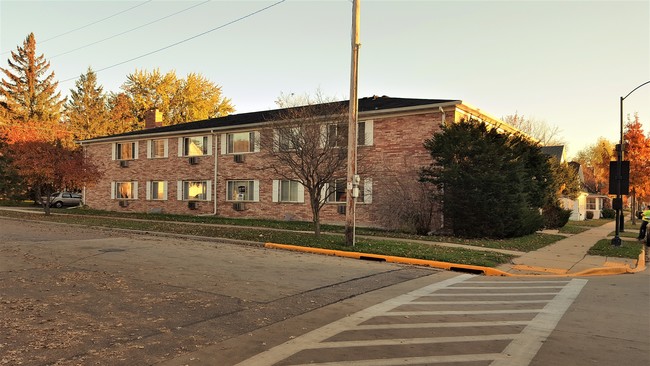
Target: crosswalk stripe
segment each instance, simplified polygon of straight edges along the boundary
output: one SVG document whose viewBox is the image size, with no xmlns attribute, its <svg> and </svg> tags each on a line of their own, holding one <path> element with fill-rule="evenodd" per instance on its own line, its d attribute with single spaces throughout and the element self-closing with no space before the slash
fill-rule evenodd
<svg viewBox="0 0 650 366">
<path fill-rule="evenodd" d="M 469 315 L 492 314 L 512 314 L 519 313 L 517 314 L 528 313 L 537 313 L 543 311 L 543 308 L 538 308 L 536 309 L 526 309 L 504 310 L 486 310 L 464 311 L 392 311 L 382 315 L 385 316 L 407 316 L 430 315 Z"/>
<path fill-rule="evenodd" d="M 459 322 L 437 323 L 427 323 L 405 324 L 381 324 L 359 325 L 353 329 L 358 330 L 371 330 L 394 329 L 407 329 L 430 328 L 447 328 L 470 327 L 485 327 L 508 326 L 528 325 L 529 321 L 486 321 L 484 322 Z"/>
<path fill-rule="evenodd" d="M 309 349 L 355 347 L 382 346 L 401 345 L 426 344 L 448 343 L 457 342 L 474 342 L 483 341 L 506 340 L 512 340 L 519 334 L 498 334 L 496 335 L 468 336 L 440 337 L 416 338 L 382 339 L 378 340 L 348 341 L 340 341 L 322 342 L 317 344 Z"/>
<path fill-rule="evenodd" d="M 472 354 L 470 355 L 456 355 L 438 356 L 416 357 L 410 357 L 386 359 L 360 360 L 356 361 L 342 361 L 319 363 L 299 364 L 291 366 L 312 366 L 316 365 L 321 366 L 384 366 L 407 365 L 416 365 L 440 363 L 467 362 L 492 361 L 504 358 L 504 354 Z"/>
</svg>

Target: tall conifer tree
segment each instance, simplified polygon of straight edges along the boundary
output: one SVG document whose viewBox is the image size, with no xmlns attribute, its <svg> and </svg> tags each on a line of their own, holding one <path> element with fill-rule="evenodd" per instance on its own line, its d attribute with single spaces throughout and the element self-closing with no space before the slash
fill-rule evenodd
<svg viewBox="0 0 650 366">
<path fill-rule="evenodd" d="M 31 120 L 46 121 L 55 121 L 59 119 L 63 102 L 60 93 L 56 91 L 58 84 L 54 79 L 54 72 L 48 73 L 50 62 L 46 60 L 43 54 L 36 56 L 36 41 L 33 33 L 29 33 L 22 46 L 18 46 L 16 51 L 11 51 L 11 56 L 8 60 L 8 68 L 0 68 L 6 78 L 3 78 L 0 84 L 0 92 L 5 98 L 5 104 L 0 108 L 5 108 L 11 119 L 19 122 Z"/>
<path fill-rule="evenodd" d="M 81 140 L 107 135 L 111 133 L 110 123 L 107 105 L 107 97 L 103 91 L 103 87 L 97 84 L 97 80 L 96 73 L 89 67 L 86 74 L 82 74 L 75 84 L 77 89 L 70 89 L 70 98 L 65 106 L 66 119 L 76 139 Z"/>
</svg>

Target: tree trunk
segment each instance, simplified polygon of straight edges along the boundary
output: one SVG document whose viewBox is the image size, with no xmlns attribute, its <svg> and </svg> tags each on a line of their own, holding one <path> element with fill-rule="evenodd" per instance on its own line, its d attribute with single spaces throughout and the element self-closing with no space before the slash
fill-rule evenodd
<svg viewBox="0 0 650 366">
<path fill-rule="evenodd" d="M 49 188 L 46 188 L 44 193 L 45 197 L 44 208 L 44 212 L 46 216 L 51 214 L 50 206 L 51 202 L 51 195 L 52 193 Z M 40 195 L 40 188 L 38 188 L 39 193 Z"/>
<path fill-rule="evenodd" d="M 316 237 L 320 237 L 320 215 L 319 217 L 320 209 L 320 197 L 316 194 L 310 191 L 310 201 L 312 212 L 312 220 L 314 227 L 314 232 Z"/>
</svg>

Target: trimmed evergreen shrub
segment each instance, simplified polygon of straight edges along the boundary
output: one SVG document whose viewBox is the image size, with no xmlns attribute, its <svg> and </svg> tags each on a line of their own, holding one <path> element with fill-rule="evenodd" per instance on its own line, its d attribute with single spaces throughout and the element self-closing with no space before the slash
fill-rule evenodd
<svg viewBox="0 0 650 366">
<path fill-rule="evenodd" d="M 544 227 L 548 229 L 557 229 L 565 226 L 571 216 L 572 210 L 568 210 L 556 205 L 552 206 L 549 206 L 543 209 Z"/>
<path fill-rule="evenodd" d="M 614 219 L 615 217 L 615 210 L 607 208 L 601 211 L 601 214 L 602 218 L 609 219 Z"/>
</svg>

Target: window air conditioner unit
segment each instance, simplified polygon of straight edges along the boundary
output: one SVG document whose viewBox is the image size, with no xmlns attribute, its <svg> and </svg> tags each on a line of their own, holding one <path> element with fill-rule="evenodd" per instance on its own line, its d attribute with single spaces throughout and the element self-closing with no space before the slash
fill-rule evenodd
<svg viewBox="0 0 650 366">
<path fill-rule="evenodd" d="M 240 154 L 236 154 L 238 155 L 234 155 L 234 162 L 239 163 L 244 163 L 245 161 L 245 156 Z"/>
<path fill-rule="evenodd" d="M 190 157 L 189 160 L 189 164 L 192 165 L 197 165 L 199 161 L 198 158 L 199 157 Z"/>
<path fill-rule="evenodd" d="M 120 162 L 120 166 L 121 168 L 125 168 L 129 166 L 129 161 L 127 160 L 121 160 Z"/>
<path fill-rule="evenodd" d="M 247 208 L 246 207 L 245 203 L 241 202 L 238 202 L 233 204 L 233 209 L 236 211 L 243 211 Z"/>
<path fill-rule="evenodd" d="M 344 205 L 339 205 L 337 208 L 338 215 L 339 214 L 346 214 L 346 206 Z"/>
<path fill-rule="evenodd" d="M 198 203 L 194 201 L 189 201 L 188 204 L 188 208 L 192 210 L 194 210 L 198 209 Z"/>
<path fill-rule="evenodd" d="M 123 201 L 119 201 L 119 206 L 122 207 L 128 207 L 129 203 L 130 202 L 126 201 L 122 200 Z"/>
</svg>

